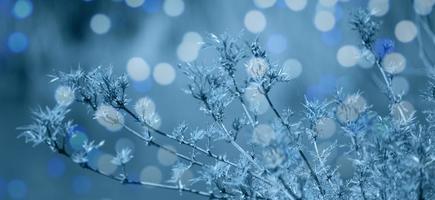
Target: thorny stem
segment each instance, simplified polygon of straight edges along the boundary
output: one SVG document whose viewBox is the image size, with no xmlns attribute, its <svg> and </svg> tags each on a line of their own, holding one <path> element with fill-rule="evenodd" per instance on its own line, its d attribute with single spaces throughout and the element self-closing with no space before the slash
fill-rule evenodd
<svg viewBox="0 0 435 200">
<path fill-rule="evenodd" d="M 242 95 L 242 93 L 234 77 L 230 75 L 231 78 L 236 91 L 236 93 L 244 111 L 249 121 L 252 128 L 255 128 L 255 124 L 256 124 L 253 119 L 247 108 L 246 103 Z"/>
<path fill-rule="evenodd" d="M 302 158 L 304 162 L 307 166 L 309 170 L 311 175 L 315 181 L 318 188 L 322 196 L 324 196 L 324 190 L 321 185 L 318 177 L 313 168 L 309 162 L 304 152 L 300 149 L 298 149 L 298 152 Z M 273 111 L 276 116 L 280 121 L 286 128 L 289 133 L 292 133 L 291 128 L 288 124 L 282 117 L 273 104 L 268 94 L 266 92 L 264 95 L 269 105 Z"/>
<path fill-rule="evenodd" d="M 109 175 L 104 173 L 97 169 L 95 169 L 89 166 L 88 163 L 81 163 L 80 166 L 85 169 L 89 170 L 95 173 L 124 184 L 133 185 L 140 185 L 153 187 L 158 188 L 173 190 L 181 191 L 190 193 L 210 198 L 211 199 L 227 199 L 227 197 L 223 196 L 218 196 L 211 192 L 206 192 L 178 185 L 168 185 L 150 182 L 132 180 L 127 177 L 127 173 L 124 172 L 125 176 L 115 175 Z M 71 154 L 67 152 L 65 148 L 64 147 L 60 147 L 56 141 L 54 141 L 54 145 L 55 151 L 56 152 L 68 158 L 71 158 Z M 50 135 L 52 134 L 51 133 L 48 127 L 47 126 L 47 130 L 49 134 Z"/>
<path fill-rule="evenodd" d="M 401 106 L 400 102 L 397 102 L 397 98 L 393 91 L 391 86 L 391 82 L 390 79 L 388 79 L 386 74 L 383 68 L 380 60 L 378 60 L 377 59 L 376 64 L 381 74 L 386 85 L 386 87 L 392 99 L 390 99 L 390 101 L 392 100 L 394 104 L 397 103 L 397 108 L 401 117 L 402 121 L 404 122 L 408 121 L 407 120 L 404 114 L 402 104 Z"/>
<path fill-rule="evenodd" d="M 180 158 L 190 162 L 195 165 L 202 166 L 204 166 L 204 164 L 185 155 L 179 153 L 167 147 L 157 143 L 151 138 L 146 138 L 142 135 L 128 126 L 124 125 L 124 128 L 128 131 L 141 139 L 146 142 L 150 145 L 152 145 L 156 147 L 164 150 Z"/>
<path fill-rule="evenodd" d="M 297 196 L 294 191 L 290 188 L 291 187 L 287 185 L 283 177 L 281 175 L 277 177 L 279 178 L 278 179 L 290 195 L 296 200 L 301 200 L 302 198 Z"/>
<path fill-rule="evenodd" d="M 223 162 L 231 166 L 237 168 L 241 168 L 238 165 L 228 160 L 227 160 L 222 156 L 217 155 L 213 153 L 209 150 L 206 150 L 194 144 L 189 142 L 182 139 L 179 139 L 164 132 L 160 130 L 154 128 L 148 124 L 144 122 L 141 121 L 138 116 L 137 116 L 126 107 L 122 105 L 121 109 L 125 111 L 139 123 L 145 126 L 152 131 L 168 138 L 174 140 L 178 142 L 202 153 L 205 155 L 210 157 L 218 161 Z M 269 181 L 258 175 L 250 171 L 248 171 L 251 175 L 267 184 L 271 184 Z"/>
</svg>

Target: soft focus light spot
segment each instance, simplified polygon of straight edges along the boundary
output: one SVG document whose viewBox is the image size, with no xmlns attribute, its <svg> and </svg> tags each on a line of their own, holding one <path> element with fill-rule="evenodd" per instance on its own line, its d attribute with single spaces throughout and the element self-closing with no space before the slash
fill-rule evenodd
<svg viewBox="0 0 435 200">
<path fill-rule="evenodd" d="M 402 101 L 402 102 L 394 104 L 392 107 L 392 113 L 393 117 L 395 120 L 403 122 L 403 118 L 402 115 L 406 118 L 404 119 L 408 119 L 413 116 L 415 112 L 415 108 L 414 107 L 410 102 L 406 101 Z"/>
<path fill-rule="evenodd" d="M 98 149 L 95 149 L 88 153 L 87 159 L 88 157 L 88 162 L 89 166 L 95 169 L 98 169 L 98 164 L 99 158 L 103 155 L 105 154 L 103 153 L 102 152 L 102 151 Z"/>
<path fill-rule="evenodd" d="M 178 47 L 177 50 L 177 56 L 181 61 L 186 62 L 191 62 L 197 59 L 199 52 L 200 49 L 203 43 L 203 39 L 202 39 L 201 35 L 195 32 L 187 32 L 183 37 L 182 41 Z"/>
<path fill-rule="evenodd" d="M 282 70 L 285 75 L 286 75 L 288 79 L 293 79 L 299 77 L 302 72 L 303 68 L 302 69 L 302 64 L 296 59 L 289 59 L 284 62 Z"/>
<path fill-rule="evenodd" d="M 338 168 L 338 172 L 340 173 L 341 177 L 347 179 L 352 179 L 350 178 L 354 177 L 354 170 L 352 161 L 346 154 L 338 157 L 337 161 L 336 159 L 336 164 Z"/>
<path fill-rule="evenodd" d="M 284 52 L 287 48 L 287 40 L 283 35 L 279 34 L 273 34 L 275 35 L 271 35 L 268 39 L 267 44 L 268 49 L 270 52 L 278 54 Z"/>
<path fill-rule="evenodd" d="M 266 19 L 263 13 L 259 11 L 255 10 L 250 10 L 245 16 L 244 20 L 244 24 L 248 31 L 252 32 L 253 33 L 259 33 L 263 31 L 265 29 L 266 25 Z"/>
<path fill-rule="evenodd" d="M 27 17 L 31 15 L 33 10 L 33 5 L 31 1 L 27 0 L 17 0 L 13 8 L 13 13 L 16 18 L 22 19 Z"/>
<path fill-rule="evenodd" d="M 28 45 L 28 40 L 27 36 L 23 33 L 19 32 L 13 32 L 8 38 L 8 46 L 11 51 L 15 53 L 19 53 L 22 52 L 27 49 Z"/>
<path fill-rule="evenodd" d="M 110 18 L 106 15 L 102 14 L 96 14 L 91 18 L 90 25 L 90 26 L 93 32 L 94 32 L 97 34 L 104 34 L 108 32 L 111 27 L 111 22 Z"/>
<path fill-rule="evenodd" d="M 393 92 L 398 95 L 404 95 L 408 93 L 410 85 L 409 84 L 408 80 L 406 78 L 399 76 L 395 76 L 392 80 L 391 85 Z"/>
<path fill-rule="evenodd" d="M 321 119 L 317 121 L 315 128 L 315 129 L 318 134 L 319 138 L 323 139 L 327 139 L 333 136 L 336 131 L 336 126 L 335 121 L 330 118 L 321 118 Z"/>
<path fill-rule="evenodd" d="M 177 156 L 164 149 L 160 148 L 157 153 L 157 156 L 159 163 L 165 166 L 169 166 L 173 164 L 177 161 Z M 174 152 L 176 152 L 176 150 L 173 146 L 167 145 L 164 146 Z"/>
<path fill-rule="evenodd" d="M 169 16 L 174 17 L 181 15 L 183 13 L 185 5 L 183 0 L 165 0 L 163 4 L 163 9 L 165 13 Z"/>
<path fill-rule="evenodd" d="M 133 152 L 135 148 L 134 142 L 133 144 L 133 141 L 128 138 L 121 138 L 117 140 L 115 145 L 115 149 L 118 153 L 119 152 L 123 149 L 128 148 L 132 150 Z"/>
<path fill-rule="evenodd" d="M 13 199 L 24 199 L 27 195 L 28 189 L 26 184 L 24 181 L 15 179 L 17 180 L 12 180 L 12 181 L 8 183 L 8 190 L 9 196 Z"/>
<path fill-rule="evenodd" d="M 256 126 L 253 131 L 252 142 L 259 145 L 264 146 L 268 146 L 271 142 L 273 140 L 276 138 L 273 128 L 270 125 L 266 124 L 260 124 Z"/>
<path fill-rule="evenodd" d="M 114 157 L 113 156 L 108 154 L 104 154 L 98 158 L 98 170 L 102 172 L 103 174 L 110 175 L 114 173 L 117 169 L 117 165 L 116 165 L 111 162 Z"/>
<path fill-rule="evenodd" d="M 168 85 L 172 83 L 175 79 L 176 75 L 175 69 L 170 64 L 166 63 L 161 63 L 157 65 L 156 65 L 154 69 L 153 74 L 154 79 L 158 84 L 163 85 Z"/>
<path fill-rule="evenodd" d="M 396 74 L 401 72 L 405 69 L 406 65 L 406 59 L 402 54 L 394 52 L 386 55 L 382 62 L 382 65 L 385 71 L 391 74 Z"/>
<path fill-rule="evenodd" d="M 63 106 L 67 106 L 74 102 L 75 97 L 74 92 L 72 88 L 68 86 L 60 86 L 56 89 L 55 94 L 55 99 L 58 104 Z"/>
<path fill-rule="evenodd" d="M 345 45 L 340 48 L 337 53 L 337 60 L 340 65 L 344 67 L 351 67 L 357 64 L 360 57 L 360 52 L 358 48 L 352 45 Z"/>
<path fill-rule="evenodd" d="M 160 169 L 154 166 L 148 166 L 144 168 L 143 168 L 140 174 L 140 180 L 143 181 L 147 182 L 160 183 L 162 179 L 162 174 Z"/>
<path fill-rule="evenodd" d="M 360 52 L 360 57 L 358 61 L 358 65 L 365 69 L 373 67 L 374 64 L 376 60 L 375 55 L 370 50 L 363 48 Z"/>
<path fill-rule="evenodd" d="M 328 11 L 317 11 L 314 20 L 314 24 L 317 30 L 318 29 L 320 31 L 325 32 L 329 31 L 333 29 L 335 25 L 335 19 L 334 14 Z"/>
<path fill-rule="evenodd" d="M 417 28 L 415 24 L 411 21 L 407 20 L 403 20 L 398 23 L 395 28 L 395 35 L 398 40 L 404 43 L 407 43 L 413 41 L 417 35 Z"/>
<path fill-rule="evenodd" d="M 368 4 L 368 8 L 373 15 L 379 17 L 385 15 L 389 10 L 389 0 L 370 0 Z"/>
<path fill-rule="evenodd" d="M 148 64 L 142 58 L 138 57 L 133 57 L 128 61 L 127 66 L 127 73 L 132 80 L 137 81 L 142 81 L 148 78 L 150 74 L 150 68 Z"/>
<path fill-rule="evenodd" d="M 85 141 L 88 141 L 88 136 L 81 130 L 74 130 L 74 131 L 71 135 L 69 141 L 69 143 L 72 149 L 77 150 L 81 150 Z"/>
<path fill-rule="evenodd" d="M 366 110 L 367 106 L 366 100 L 359 94 L 352 94 L 354 95 L 349 95 L 337 108 L 336 114 L 338 119 L 341 123 L 345 123 L 352 122 L 358 119 L 358 118 L 360 114 L 361 113 Z"/>
<path fill-rule="evenodd" d="M 55 156 L 48 161 L 47 170 L 49 176 L 52 177 L 62 177 L 65 172 L 65 164 L 64 160 L 57 156 Z"/>
<path fill-rule="evenodd" d="M 290 10 L 296 11 L 300 11 L 304 9 L 305 8 L 307 4 L 307 0 L 285 0 L 285 2 L 287 6 Z"/>
<path fill-rule="evenodd" d="M 72 187 L 74 193 L 78 195 L 83 195 L 87 194 L 91 190 L 92 184 L 90 179 L 86 176 L 77 176 L 73 178 Z"/>
<path fill-rule="evenodd" d="M 319 3 L 323 6 L 327 7 L 331 7 L 335 6 L 338 0 L 319 0 Z"/>
<path fill-rule="evenodd" d="M 126 4 L 130 7 L 136 8 L 141 6 L 146 1 L 144 0 L 125 0 Z"/>
<path fill-rule="evenodd" d="M 269 68 L 269 65 L 266 60 L 262 58 L 252 57 L 248 62 L 246 65 L 246 70 L 248 75 L 253 78 L 256 79 L 263 77 Z"/>
<path fill-rule="evenodd" d="M 435 2 L 434 0 L 414 0 L 413 3 L 414 10 L 417 14 L 422 15 L 427 15 L 431 13 Z"/>
<path fill-rule="evenodd" d="M 246 89 L 244 95 L 248 103 L 249 107 L 249 108 L 252 112 L 258 115 L 260 115 L 265 113 L 268 111 L 269 107 L 267 100 L 263 94 L 259 91 L 259 88 L 260 86 L 254 83 L 251 83 Z"/>
<path fill-rule="evenodd" d="M 268 8 L 273 6 L 273 4 L 274 6 L 277 0 L 254 0 L 254 4 L 259 8 Z"/>
</svg>

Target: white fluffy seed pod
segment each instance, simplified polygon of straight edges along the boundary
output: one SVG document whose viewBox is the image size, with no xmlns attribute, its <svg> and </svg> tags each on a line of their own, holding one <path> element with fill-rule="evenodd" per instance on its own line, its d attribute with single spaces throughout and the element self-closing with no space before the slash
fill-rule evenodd
<svg viewBox="0 0 435 200">
<path fill-rule="evenodd" d="M 58 104 L 62 106 L 68 106 L 73 102 L 75 98 L 74 91 L 71 87 L 67 86 L 60 86 L 56 89 L 55 94 L 55 99 Z"/>
<path fill-rule="evenodd" d="M 251 58 L 246 65 L 246 69 L 249 76 L 255 79 L 257 79 L 263 77 L 266 73 L 269 68 L 269 66 L 266 60 L 262 58 Z"/>
<path fill-rule="evenodd" d="M 117 110 L 111 106 L 107 105 L 99 105 L 95 114 L 95 119 L 103 126 L 108 130 L 114 132 L 119 130 L 123 128 L 124 122 L 124 116 Z"/>
</svg>

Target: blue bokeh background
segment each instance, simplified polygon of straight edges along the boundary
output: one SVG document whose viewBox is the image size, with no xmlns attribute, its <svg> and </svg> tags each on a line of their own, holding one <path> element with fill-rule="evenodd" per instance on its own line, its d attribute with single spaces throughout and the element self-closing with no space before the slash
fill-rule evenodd
<svg viewBox="0 0 435 200">
<path fill-rule="evenodd" d="M 277 86 L 271 94 L 280 109 L 289 107 L 299 113 L 305 96 L 318 99 L 330 97 L 338 86 L 349 92 L 361 91 L 368 103 L 381 113 L 387 113 L 386 99 L 375 82 L 377 71 L 373 68 L 363 68 L 357 65 L 343 68 L 337 60 L 337 52 L 344 45 L 359 45 L 358 37 L 351 29 L 348 23 L 350 11 L 362 7 L 368 7 L 368 0 L 340 0 L 330 7 L 322 5 L 324 1 L 308 0 L 306 7 L 300 11 L 291 10 L 285 0 L 277 0 L 270 6 L 264 6 L 261 0 L 148 0 L 142 1 L 103 0 L 0 0 L 0 200 L 9 199 L 119 200 L 124 199 L 193 199 L 198 197 L 187 194 L 180 196 L 178 192 L 144 187 L 125 186 L 81 169 L 70 161 L 53 153 L 42 145 L 34 148 L 15 138 L 20 133 L 16 128 L 31 122 L 30 110 L 36 106 L 55 105 L 54 95 L 55 85 L 48 83 L 50 79 L 47 75 L 57 70 L 67 71 L 78 68 L 92 69 L 98 66 L 112 66 L 116 73 L 126 72 L 127 62 L 134 57 L 139 57 L 146 62 L 151 74 L 143 81 L 133 81 L 129 93 L 133 100 L 144 95 L 152 98 L 162 119 L 161 130 L 170 131 L 181 121 L 186 121 L 193 126 L 205 127 L 209 120 L 199 111 L 197 103 L 182 91 L 187 81 L 180 72 L 176 71 L 174 81 L 168 84 L 161 85 L 151 73 L 158 63 L 169 63 L 173 68 L 187 59 L 177 53 L 187 32 L 198 34 L 204 39 L 208 33 L 227 33 L 237 36 L 242 30 L 243 38 L 250 39 L 258 37 L 276 63 L 283 63 L 290 58 L 298 60 L 302 66 L 302 73 L 288 83 Z M 419 110 L 425 106 L 418 97 L 426 81 L 423 66 L 418 57 L 418 47 L 416 41 L 405 43 L 398 41 L 394 32 L 396 24 L 402 20 L 415 20 L 412 1 L 393 1 L 384 0 L 388 5 L 387 13 L 378 18 L 383 21 L 380 37 L 395 42 L 394 51 L 402 53 L 407 61 L 406 69 L 400 74 L 402 87 L 410 86 L 404 99 L 412 104 L 419 115 Z M 135 162 L 130 166 L 132 176 L 139 176 L 145 166 L 161 174 L 160 181 L 164 182 L 170 178 L 170 168 L 155 148 L 149 147 L 122 132 L 110 133 L 100 127 L 83 107 L 73 105 L 73 111 L 70 115 L 79 125 L 84 136 L 98 140 L 105 139 L 106 144 L 102 151 L 113 154 L 117 145 L 127 144 L 134 147 Z M 314 22 L 316 12 L 327 11 L 333 14 L 335 21 L 333 28 L 327 31 L 319 31 Z M 254 34 L 246 23 L 246 14 L 254 10 L 266 18 L 265 29 Z M 338 131 L 334 136 L 321 142 L 326 145 L 335 140 L 345 140 Z M 95 14 L 103 14 L 106 18 L 96 22 L 96 28 L 90 25 Z M 162 142 L 182 151 L 187 151 L 162 138 Z M 200 54 L 196 61 L 201 62 L 208 59 L 207 55 Z M 330 162 L 334 164 L 340 160 L 338 152 Z M 345 175 L 351 173 L 345 166 L 341 169 Z M 187 49 L 188 57 L 196 54 Z M 260 24 L 255 17 L 254 26 Z M 249 133 L 241 137 L 247 140 Z M 428 49 L 432 54 L 434 49 Z"/>
</svg>

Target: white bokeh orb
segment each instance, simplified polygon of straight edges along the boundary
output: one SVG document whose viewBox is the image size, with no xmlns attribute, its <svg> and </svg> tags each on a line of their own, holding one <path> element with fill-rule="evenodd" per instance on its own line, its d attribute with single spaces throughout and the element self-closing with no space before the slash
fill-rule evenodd
<svg viewBox="0 0 435 200">
<path fill-rule="evenodd" d="M 183 0 L 165 0 L 163 4 L 163 10 L 165 13 L 166 14 L 171 17 L 175 17 L 181 15 L 184 11 L 185 7 L 184 2 Z"/>
<path fill-rule="evenodd" d="M 383 69 L 387 72 L 391 74 L 396 74 L 401 72 L 405 69 L 406 65 L 406 59 L 402 54 L 395 52 L 391 53 L 390 53 L 385 56 L 382 62 Z"/>
<path fill-rule="evenodd" d="M 109 175 L 113 174 L 117 169 L 118 166 L 112 163 L 114 156 L 108 154 L 104 154 L 99 157 L 97 162 L 98 170 L 104 174 Z"/>
<path fill-rule="evenodd" d="M 177 156 L 170 152 L 165 149 L 159 148 L 158 152 L 157 153 L 157 158 L 160 164 L 161 164 L 165 166 L 170 166 L 174 164 L 177 160 Z M 168 145 L 166 145 L 164 146 L 174 152 L 176 152 L 176 151 L 175 147 Z"/>
<path fill-rule="evenodd" d="M 303 10 L 306 6 L 308 2 L 307 0 L 285 0 L 285 2 L 288 8 L 293 11 L 299 11 Z"/>
<path fill-rule="evenodd" d="M 259 8 L 269 8 L 273 6 L 274 6 L 277 1 L 278 0 L 254 0 L 254 4 Z"/>
<path fill-rule="evenodd" d="M 276 138 L 275 133 L 273 129 L 270 125 L 266 124 L 260 124 L 256 126 L 253 131 L 252 142 L 259 145 L 263 146 L 267 146 Z"/>
<path fill-rule="evenodd" d="M 103 14 L 95 14 L 91 19 L 90 23 L 90 27 L 94 33 L 99 34 L 104 34 L 108 32 L 110 30 L 111 26 L 111 21 L 109 17 L 107 15 Z"/>
<path fill-rule="evenodd" d="M 332 12 L 324 10 L 316 12 L 314 19 L 314 24 L 317 30 L 324 32 L 327 32 L 333 29 L 335 25 L 336 21 L 334 14 Z"/>
<path fill-rule="evenodd" d="M 330 118 L 326 117 L 319 119 L 316 123 L 315 130 L 317 133 L 319 138 L 323 139 L 327 139 L 333 136 L 336 131 L 336 124 L 334 120 Z"/>
<path fill-rule="evenodd" d="M 356 46 L 352 45 L 343 45 L 337 52 L 337 53 L 336 57 L 339 64 L 344 67 L 351 67 L 357 64 L 361 56 L 360 51 Z"/>
<path fill-rule="evenodd" d="M 145 0 L 125 0 L 125 2 L 129 7 L 136 8 L 142 6 L 144 4 Z"/>
<path fill-rule="evenodd" d="M 184 62 L 191 62 L 197 59 L 200 50 L 203 43 L 203 39 L 201 35 L 196 32 L 188 32 L 184 34 L 182 41 L 179 45 L 177 49 L 177 58 Z"/>
<path fill-rule="evenodd" d="M 158 84 L 163 85 L 168 85 L 172 83 L 175 79 L 176 75 L 176 72 L 173 66 L 167 63 L 159 63 L 154 67 L 153 76 L 154 79 Z"/>
<path fill-rule="evenodd" d="M 285 61 L 282 68 L 282 71 L 288 79 L 292 79 L 296 78 L 300 76 L 303 70 L 302 64 L 296 59 L 289 59 Z"/>
<path fill-rule="evenodd" d="M 262 12 L 255 10 L 250 10 L 245 16 L 244 20 L 244 24 L 247 30 L 253 33 L 258 33 L 262 32 L 265 28 L 267 23 L 266 18 Z"/>
<path fill-rule="evenodd" d="M 150 73 L 150 68 L 148 64 L 147 64 L 145 60 L 139 57 L 133 57 L 131 58 L 130 58 L 127 64 L 127 73 L 130 78 L 135 81 L 141 81 L 145 80 L 149 77 Z"/>
<path fill-rule="evenodd" d="M 434 0 L 414 0 L 413 3 L 414 10 L 417 14 L 422 15 L 427 15 L 431 13 L 435 2 Z"/>
<path fill-rule="evenodd" d="M 378 17 L 384 16 L 389 10 L 390 6 L 389 4 L 389 0 L 369 0 L 368 6 L 368 10 L 370 10 L 371 14 Z"/>
<path fill-rule="evenodd" d="M 145 182 L 160 183 L 162 180 L 162 174 L 161 170 L 157 167 L 153 166 L 147 166 L 141 170 L 140 176 L 140 180 Z"/>
<path fill-rule="evenodd" d="M 417 34 L 417 30 L 418 31 L 416 26 L 413 21 L 407 20 L 403 20 L 398 23 L 397 24 L 395 28 L 395 35 L 398 40 L 404 43 L 407 43 L 412 41 L 416 38 Z"/>
</svg>

